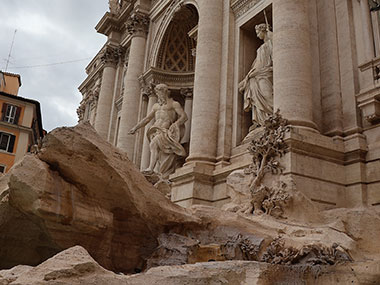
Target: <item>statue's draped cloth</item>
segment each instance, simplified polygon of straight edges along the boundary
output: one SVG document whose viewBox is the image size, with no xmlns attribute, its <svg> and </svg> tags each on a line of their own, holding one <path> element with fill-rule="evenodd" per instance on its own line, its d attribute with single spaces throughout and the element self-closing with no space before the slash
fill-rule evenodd
<svg viewBox="0 0 380 285">
<path fill-rule="evenodd" d="M 243 83 L 244 95 L 244 110 L 247 112 L 252 109 L 252 120 L 260 124 L 263 123 L 266 118 L 273 113 L 273 78 L 272 55 L 272 41 L 271 40 L 261 45 L 257 51 L 257 56 L 253 63 L 248 75 Z"/>
<path fill-rule="evenodd" d="M 177 156 L 184 157 L 186 156 L 186 152 L 182 145 L 180 144 L 181 134 L 180 128 L 175 124 L 172 124 L 169 129 L 160 128 L 156 126 L 150 127 L 147 133 L 147 136 L 150 142 L 155 141 L 159 147 L 160 151 L 157 168 L 157 172 L 162 174 L 163 177 L 167 177 L 168 175 L 172 173 L 175 167 Z"/>
</svg>

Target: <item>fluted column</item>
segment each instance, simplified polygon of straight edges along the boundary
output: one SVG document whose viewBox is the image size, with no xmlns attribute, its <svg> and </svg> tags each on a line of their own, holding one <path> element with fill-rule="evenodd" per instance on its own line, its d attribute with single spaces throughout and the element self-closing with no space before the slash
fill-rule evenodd
<svg viewBox="0 0 380 285">
<path fill-rule="evenodd" d="M 150 160 L 150 150 L 149 141 L 147 136 L 147 132 L 152 124 L 153 124 L 153 120 L 145 126 L 142 152 L 141 161 L 141 170 L 144 170 L 148 168 Z M 157 101 L 157 97 L 155 93 L 150 91 L 147 95 L 149 99 L 148 98 L 147 115 L 151 112 L 154 105 Z"/>
<path fill-rule="evenodd" d="M 274 34 L 273 47 L 274 97 L 274 110 L 280 109 L 282 116 L 289 120 L 292 125 L 301 126 L 318 129 L 313 121 L 312 90 L 312 78 L 311 57 L 310 34 L 308 10 L 309 0 L 273 0 L 273 30 Z"/>
<path fill-rule="evenodd" d="M 119 49 L 108 46 L 105 50 L 101 58 L 102 62 L 104 65 L 98 103 L 97 108 L 94 127 L 95 129 L 102 138 L 107 139 L 108 135 L 110 118 L 112 105 L 113 93 L 115 86 L 116 66 L 118 62 L 120 54 L 120 50 Z"/>
<path fill-rule="evenodd" d="M 135 135 L 129 135 L 128 133 L 131 128 L 137 124 L 138 117 L 140 90 L 139 76 L 143 73 L 145 54 L 146 41 L 149 19 L 145 14 L 139 12 L 133 14 L 127 23 L 127 28 L 132 37 L 130 47 L 129 61 L 124 83 L 125 89 L 124 89 L 120 128 L 119 136 L 117 145 L 127 153 L 128 157 L 132 160 L 134 151 L 135 139 Z"/>
<path fill-rule="evenodd" d="M 193 104 L 193 89 L 191 88 L 184 88 L 186 89 L 181 89 L 181 94 L 185 97 L 184 110 L 187 115 L 188 119 L 185 123 L 185 132 L 184 137 L 183 137 L 181 142 L 183 143 L 187 143 L 190 141 L 191 127 L 191 123 Z"/>
<path fill-rule="evenodd" d="M 198 0 L 199 10 L 199 19 L 198 32 L 197 51 L 195 73 L 192 121 L 191 123 L 190 154 L 187 159 L 187 163 L 200 161 L 209 162 L 215 162 L 217 142 L 219 106 L 219 97 L 221 78 L 220 69 L 221 63 L 223 15 L 223 1 L 219 0 Z"/>
</svg>

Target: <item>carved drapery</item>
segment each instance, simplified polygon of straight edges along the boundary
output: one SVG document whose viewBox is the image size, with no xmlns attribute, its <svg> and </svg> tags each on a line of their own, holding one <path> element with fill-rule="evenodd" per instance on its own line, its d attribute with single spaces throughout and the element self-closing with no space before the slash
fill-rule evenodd
<svg viewBox="0 0 380 285">
<path fill-rule="evenodd" d="M 147 35 L 150 21 L 149 16 L 140 12 L 134 12 L 136 13 L 132 14 L 128 21 L 127 20 L 126 26 L 128 33 L 132 36 L 146 37 Z"/>
</svg>

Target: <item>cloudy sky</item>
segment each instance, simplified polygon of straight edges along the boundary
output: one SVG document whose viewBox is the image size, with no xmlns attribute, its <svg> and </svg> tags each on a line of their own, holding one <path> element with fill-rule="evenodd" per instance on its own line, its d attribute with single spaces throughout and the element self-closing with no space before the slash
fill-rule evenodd
<svg viewBox="0 0 380 285">
<path fill-rule="evenodd" d="M 43 122 L 43 127 L 48 131 L 60 126 L 71 126 L 77 123 L 76 110 L 82 97 L 77 88 L 86 77 L 85 68 L 92 58 L 106 41 L 106 37 L 97 33 L 94 28 L 103 15 L 108 9 L 108 0 L 0 0 L 0 70 L 5 70 L 6 64 L 15 29 L 17 29 L 12 55 L 7 71 L 20 74 L 22 83 L 19 93 L 20 96 L 37 100 L 41 103 Z"/>
</svg>

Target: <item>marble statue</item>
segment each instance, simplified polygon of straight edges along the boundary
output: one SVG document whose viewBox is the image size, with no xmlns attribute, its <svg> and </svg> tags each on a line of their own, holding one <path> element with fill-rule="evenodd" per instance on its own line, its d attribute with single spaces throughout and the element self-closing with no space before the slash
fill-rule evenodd
<svg viewBox="0 0 380 285">
<path fill-rule="evenodd" d="M 150 144 L 150 150 L 151 154 L 149 167 L 143 171 L 146 174 L 150 174 L 157 173 L 166 179 L 174 170 L 175 164 L 178 156 L 186 157 L 186 152 L 180 143 L 181 138 L 184 128 L 184 124 L 187 120 L 187 116 L 180 104 L 168 96 L 170 92 L 166 84 L 160 84 L 155 87 L 155 91 L 158 97 L 158 102 L 153 107 L 151 112 L 134 127 L 129 132 L 129 134 L 134 134 L 140 128 L 146 125 L 152 120 L 154 119 L 153 125 L 148 129 L 147 134 Z"/>
<path fill-rule="evenodd" d="M 252 115 L 253 128 L 263 125 L 264 122 L 267 117 L 273 114 L 273 69 L 272 50 L 273 52 L 272 34 L 267 24 L 260 24 L 255 27 L 256 33 L 258 38 L 265 42 L 257 49 L 257 54 L 256 58 L 253 62 L 250 70 L 244 79 L 239 84 L 239 92 L 244 93 L 244 110 L 248 113 L 251 109 Z"/>
</svg>

